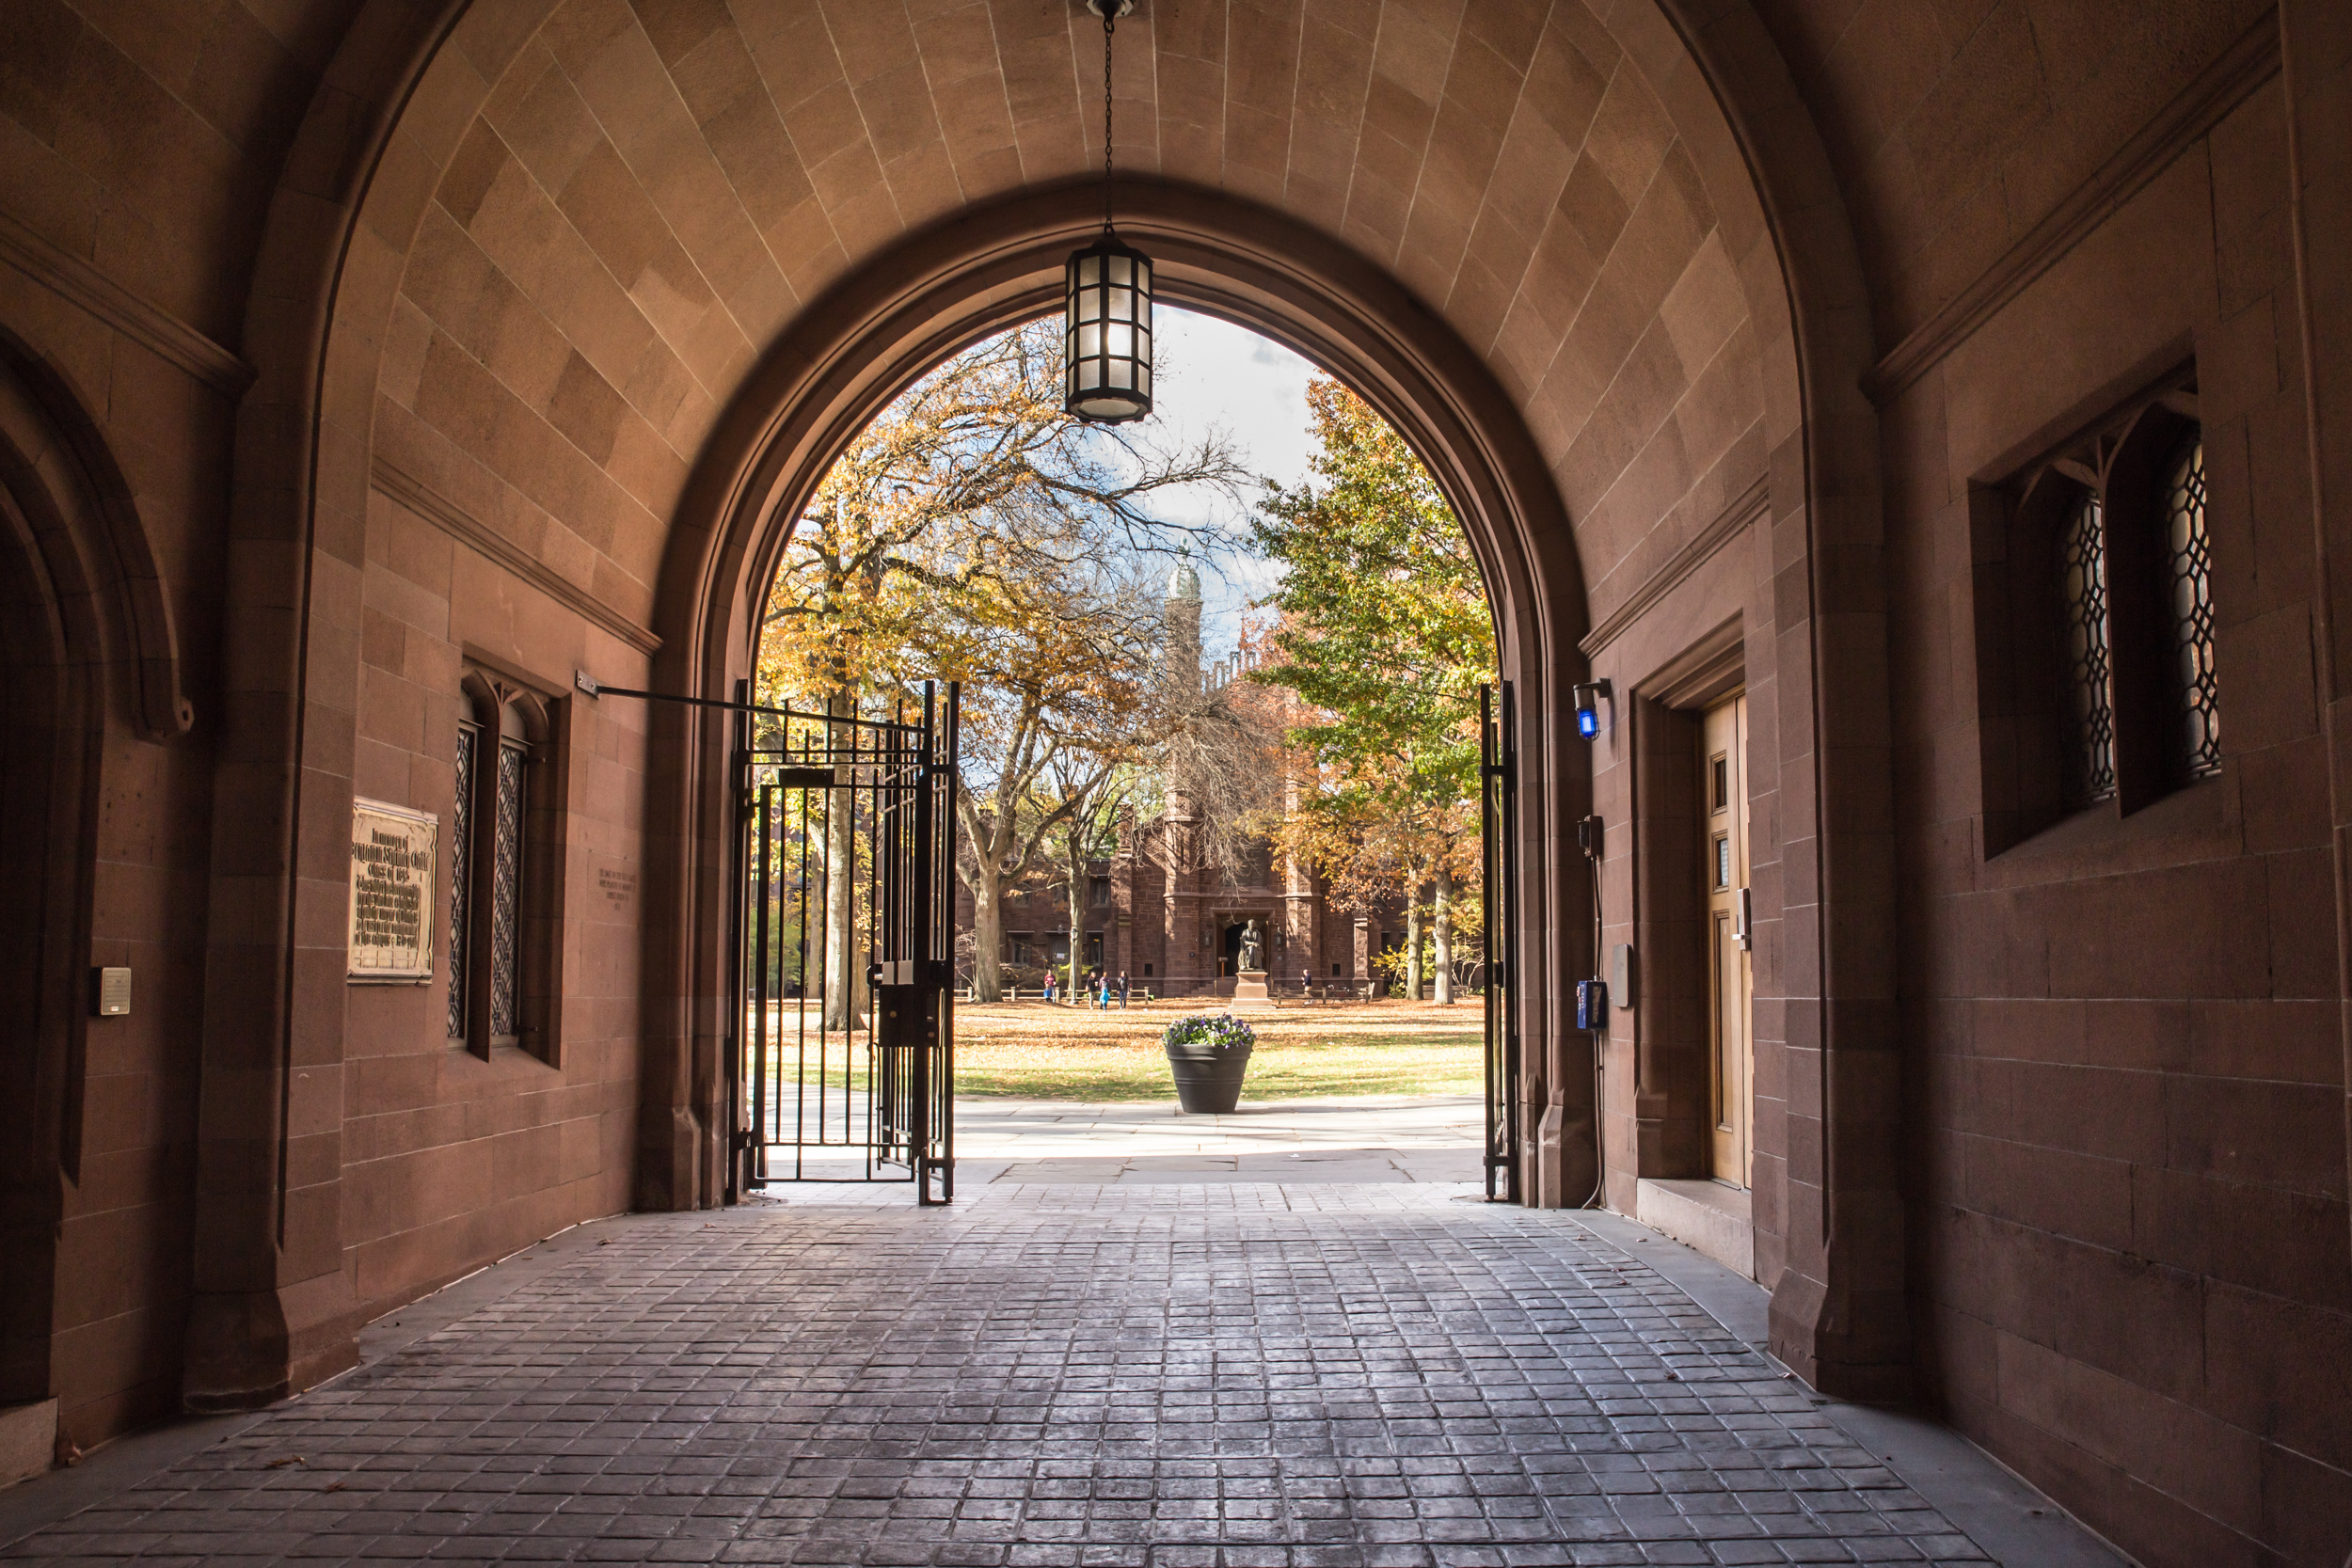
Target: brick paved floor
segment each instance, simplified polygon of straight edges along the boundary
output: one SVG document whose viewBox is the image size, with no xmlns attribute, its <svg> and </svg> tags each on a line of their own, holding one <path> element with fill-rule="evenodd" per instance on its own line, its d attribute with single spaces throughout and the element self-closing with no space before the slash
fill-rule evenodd
<svg viewBox="0 0 2352 1568">
<path fill-rule="evenodd" d="M 891 1564 L 1308 1565 L 1985 1561 L 1982 1552 L 1826 1418 L 1810 1397 L 1658 1275 L 1561 1215 L 1465 1202 L 1441 1184 L 1144 1186 L 995 1183 L 946 1209 L 761 1204 L 715 1215 L 640 1216 L 572 1235 L 570 1253 L 467 1317 L 266 1416 L 234 1436 L 9 1548 L 9 1558 L 206 1563 L 557 1560 Z"/>
</svg>

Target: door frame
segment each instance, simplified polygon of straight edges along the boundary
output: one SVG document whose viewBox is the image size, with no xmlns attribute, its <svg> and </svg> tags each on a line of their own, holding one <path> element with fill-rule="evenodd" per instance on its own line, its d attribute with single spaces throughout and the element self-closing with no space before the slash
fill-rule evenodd
<svg viewBox="0 0 2352 1568">
<path fill-rule="evenodd" d="M 1692 822 L 1700 847 L 1699 888 L 1705 912 L 1707 1003 L 1702 1035 L 1708 1079 L 1708 1176 L 1746 1192 L 1753 1188 L 1755 1076 L 1752 940 L 1753 933 L 1747 696 L 1744 688 L 1712 701 L 1698 712 L 1697 784 Z M 1711 722 L 1728 710 L 1730 734 L 1723 753 L 1725 774 L 1719 805 Z M 1729 1017 L 1739 1014 L 1740 1038 L 1736 1052 L 1726 1053 L 1724 1035 Z M 1735 1087 L 1728 1085 L 1724 1063 L 1731 1053 L 1742 1058 Z M 1738 969 L 1736 982 L 1726 976 L 1726 959 Z"/>
<path fill-rule="evenodd" d="M 1635 1004 L 1613 1026 L 1616 1039 L 1631 1036 L 1633 1151 L 1612 1191 L 1612 1204 L 1632 1212 L 1639 1180 L 1710 1180 L 1708 964 L 1699 833 L 1694 831 L 1700 788 L 1699 748 L 1704 716 L 1711 707 L 1748 689 L 1741 620 L 1736 615 L 1699 638 L 1685 652 L 1635 687 L 1630 704 L 1633 736 L 1632 817 L 1635 823 L 1631 934 L 1641 977 Z M 1749 1088 L 1753 1119 L 1753 1069 Z"/>
</svg>

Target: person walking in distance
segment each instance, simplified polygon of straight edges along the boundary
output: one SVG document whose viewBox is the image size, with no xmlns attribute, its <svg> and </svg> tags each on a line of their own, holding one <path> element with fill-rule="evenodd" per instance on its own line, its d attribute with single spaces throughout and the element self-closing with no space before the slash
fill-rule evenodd
<svg viewBox="0 0 2352 1568">
<path fill-rule="evenodd" d="M 1126 972 L 1121 972 L 1119 980 L 1119 1003 L 1121 1009 L 1125 1010 L 1129 1006 L 1130 986 L 1129 978 Z"/>
</svg>

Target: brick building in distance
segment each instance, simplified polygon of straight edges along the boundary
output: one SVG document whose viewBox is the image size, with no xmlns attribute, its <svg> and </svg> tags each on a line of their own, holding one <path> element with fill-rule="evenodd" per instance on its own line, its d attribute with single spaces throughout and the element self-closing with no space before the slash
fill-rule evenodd
<svg viewBox="0 0 2352 1568">
<path fill-rule="evenodd" d="M 1165 811 L 1149 821 L 1122 820 L 1114 855 L 1090 863 L 1086 889 L 1085 947 L 1079 966 L 1129 976 L 1132 989 L 1160 996 L 1232 996 L 1243 930 L 1253 917 L 1264 934 L 1266 969 L 1272 987 L 1359 990 L 1373 975 L 1373 956 L 1405 942 L 1406 916 L 1401 895 L 1364 911 L 1342 906 L 1319 873 L 1280 863 L 1263 841 L 1250 843 L 1235 866 L 1219 867 L 1207 851 L 1208 826 L 1195 800 L 1171 792 Z M 1070 960 L 1068 872 L 1048 863 L 1008 891 L 1002 921 L 1004 962 L 1025 969 L 1041 969 Z M 1191 680 L 1207 693 L 1238 677 L 1255 659 L 1245 648 L 1213 664 L 1206 661 L 1200 633 L 1202 607 L 1199 573 L 1186 559 L 1172 568 L 1167 589 L 1165 657 L 1170 680 Z M 971 927 L 971 892 L 959 884 L 960 926 Z"/>
</svg>

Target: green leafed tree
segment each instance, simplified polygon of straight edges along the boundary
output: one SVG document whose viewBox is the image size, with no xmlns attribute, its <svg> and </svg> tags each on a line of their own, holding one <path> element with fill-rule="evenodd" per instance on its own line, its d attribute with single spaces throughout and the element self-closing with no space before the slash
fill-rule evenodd
<svg viewBox="0 0 2352 1568">
<path fill-rule="evenodd" d="M 1276 656 L 1251 673 L 1252 680 L 1291 690 L 1303 707 L 1288 734 L 1302 756 L 1297 803 L 1274 836 L 1284 851 L 1307 858 L 1341 884 L 1360 882 L 1367 862 L 1390 868 L 1407 897 L 1411 984 L 1418 991 L 1421 912 L 1432 914 L 1438 1000 L 1452 1001 L 1454 891 L 1477 867 L 1478 688 L 1495 677 L 1495 641 L 1482 578 L 1458 520 L 1426 467 L 1387 420 L 1338 382 L 1319 376 L 1308 388 L 1311 432 L 1319 446 L 1305 484 L 1273 485 L 1251 526 L 1258 550 L 1285 569 L 1279 587 L 1263 602 L 1280 615 L 1271 640 Z"/>
</svg>

